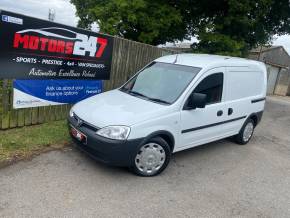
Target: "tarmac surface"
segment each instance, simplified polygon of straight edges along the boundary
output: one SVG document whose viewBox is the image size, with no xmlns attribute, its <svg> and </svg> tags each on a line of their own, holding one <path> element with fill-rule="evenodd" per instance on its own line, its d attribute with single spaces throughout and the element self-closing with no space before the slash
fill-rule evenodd
<svg viewBox="0 0 290 218">
<path fill-rule="evenodd" d="M 245 146 L 240 146 L 228 140 L 223 140 L 201 146 L 174 154 L 168 167 L 160 176 L 148 178 L 137 177 L 125 169 L 106 166 L 93 160 L 75 148 L 71 148 L 64 151 L 55 151 L 43 154 L 30 161 L 24 161 L 0 170 L 0 217 L 147 217 L 286 217 L 290 217 L 290 98 L 268 97 L 264 114 L 261 124 L 256 128 L 254 136 L 249 144 Z"/>
</svg>

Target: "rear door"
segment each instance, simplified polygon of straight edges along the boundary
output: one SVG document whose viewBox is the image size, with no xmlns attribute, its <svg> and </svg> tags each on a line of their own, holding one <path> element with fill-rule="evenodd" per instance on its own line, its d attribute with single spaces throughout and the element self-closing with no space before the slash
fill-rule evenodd
<svg viewBox="0 0 290 218">
<path fill-rule="evenodd" d="M 226 107 L 224 102 L 226 90 L 225 81 L 225 67 L 220 67 L 207 71 L 197 82 L 193 87 L 192 91 L 188 95 L 193 92 L 207 94 L 207 104 L 205 108 L 199 108 L 192 110 L 186 110 L 182 109 L 181 114 L 181 130 L 180 141 L 181 146 L 176 150 L 181 150 L 212 141 L 226 136 L 229 133 L 223 128 L 228 124 L 224 123 L 227 121 L 228 117 L 226 113 Z"/>
</svg>

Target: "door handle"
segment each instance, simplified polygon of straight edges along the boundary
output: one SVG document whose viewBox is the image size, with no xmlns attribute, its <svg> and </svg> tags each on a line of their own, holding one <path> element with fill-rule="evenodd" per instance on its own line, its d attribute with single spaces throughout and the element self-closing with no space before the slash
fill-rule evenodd
<svg viewBox="0 0 290 218">
<path fill-rule="evenodd" d="M 233 109 L 231 108 L 229 108 L 228 111 L 228 115 L 231 115 L 233 113 Z"/>
<path fill-rule="evenodd" d="M 217 116 L 222 116 L 223 112 L 224 111 L 220 110 L 217 112 Z"/>
</svg>

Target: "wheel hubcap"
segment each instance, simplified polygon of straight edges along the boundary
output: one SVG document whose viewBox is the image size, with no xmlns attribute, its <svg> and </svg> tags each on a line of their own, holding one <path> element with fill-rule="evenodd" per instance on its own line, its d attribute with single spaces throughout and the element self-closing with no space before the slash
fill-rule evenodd
<svg viewBox="0 0 290 218">
<path fill-rule="evenodd" d="M 161 168 L 165 162 L 166 156 L 164 149 L 159 144 L 153 143 L 150 143 L 143 145 L 139 151 L 135 159 L 135 162 L 137 169 L 146 174 L 153 174 Z"/>
<path fill-rule="evenodd" d="M 243 136 L 243 140 L 246 142 L 250 139 L 253 133 L 254 127 L 253 123 L 249 122 L 246 126 L 244 130 Z"/>
</svg>

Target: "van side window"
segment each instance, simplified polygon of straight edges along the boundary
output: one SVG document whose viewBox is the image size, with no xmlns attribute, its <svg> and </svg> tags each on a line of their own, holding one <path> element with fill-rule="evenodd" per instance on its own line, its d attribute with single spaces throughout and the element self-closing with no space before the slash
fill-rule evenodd
<svg viewBox="0 0 290 218">
<path fill-rule="evenodd" d="M 194 93 L 199 93 L 206 94 L 207 96 L 207 104 L 210 104 L 217 103 L 221 102 L 223 89 L 223 73 L 217 73 L 210 75 L 205 78 L 200 82 L 196 88 L 195 87 Z"/>
</svg>

